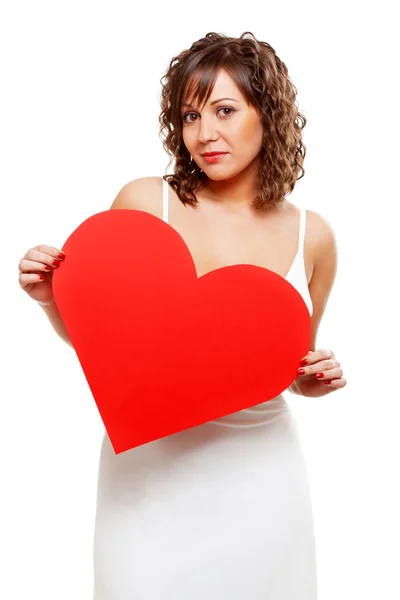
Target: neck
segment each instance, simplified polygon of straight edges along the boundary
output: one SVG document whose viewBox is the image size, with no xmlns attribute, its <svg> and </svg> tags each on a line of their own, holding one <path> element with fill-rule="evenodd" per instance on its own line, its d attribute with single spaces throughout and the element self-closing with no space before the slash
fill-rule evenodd
<svg viewBox="0 0 400 600">
<path fill-rule="evenodd" d="M 236 210 L 242 210 L 251 209 L 251 205 L 258 193 L 258 187 L 256 184 L 258 180 L 258 173 L 253 165 L 249 165 L 249 170 L 246 169 L 233 177 L 218 181 L 207 178 L 203 188 L 203 195 L 210 201 Z"/>
</svg>

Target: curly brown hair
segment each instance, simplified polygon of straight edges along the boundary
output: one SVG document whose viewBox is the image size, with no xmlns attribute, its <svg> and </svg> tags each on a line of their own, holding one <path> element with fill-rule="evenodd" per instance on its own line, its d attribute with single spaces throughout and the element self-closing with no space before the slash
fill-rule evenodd
<svg viewBox="0 0 400 600">
<path fill-rule="evenodd" d="M 175 158 L 174 174 L 162 176 L 176 192 L 181 201 L 192 205 L 199 204 L 194 191 L 203 187 L 208 178 L 193 159 L 183 143 L 181 110 L 184 94 L 198 76 L 192 98 L 205 104 L 210 96 L 220 69 L 224 69 L 231 76 L 249 104 L 257 110 L 264 128 L 259 175 L 260 185 L 259 193 L 252 204 L 256 209 L 265 208 L 284 200 L 285 195 L 293 191 L 296 181 L 304 176 L 303 162 L 306 154 L 306 149 L 302 141 L 302 131 L 308 119 L 299 112 L 296 103 L 297 88 L 291 82 L 286 65 L 280 60 L 275 51 L 268 43 L 257 40 L 251 32 L 244 32 L 238 39 L 221 34 L 210 32 L 171 60 L 167 72 L 161 79 L 161 112 L 159 116 L 160 134 L 164 148 L 171 157 L 167 169 Z"/>
</svg>

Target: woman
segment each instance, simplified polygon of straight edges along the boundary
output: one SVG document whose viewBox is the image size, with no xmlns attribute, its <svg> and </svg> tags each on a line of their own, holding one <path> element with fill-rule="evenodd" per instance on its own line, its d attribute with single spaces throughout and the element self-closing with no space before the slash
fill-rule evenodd
<svg viewBox="0 0 400 600">
<path fill-rule="evenodd" d="M 272 400 L 115 455 L 105 433 L 100 458 L 94 550 L 95 600 L 205 600 L 312 600 L 317 598 L 316 558 L 312 510 L 307 474 L 295 421 L 282 394 Z M 316 212 L 300 210 L 284 197 L 294 189 L 306 152 L 300 136 L 307 120 L 295 108 L 296 91 L 285 67 L 271 46 L 247 32 L 237 39 L 211 32 L 171 61 L 163 84 L 160 121 L 164 147 L 175 160 L 174 175 L 142 178 L 127 183 L 118 194 L 110 209 L 128 208 L 146 211 L 168 222 L 182 236 L 191 252 L 199 276 L 223 266 L 245 263 L 267 268 L 289 281 L 301 294 L 309 310 L 312 327 L 310 350 L 300 363 L 298 376 L 289 391 L 308 397 L 324 396 L 347 385 L 334 351 L 316 348 L 316 336 L 336 274 L 336 243 L 330 224 Z M 29 249 L 19 265 L 21 287 L 42 307 L 59 336 L 71 343 L 54 301 L 51 284 L 53 269 L 59 267 L 65 255 L 49 245 Z"/>
</svg>

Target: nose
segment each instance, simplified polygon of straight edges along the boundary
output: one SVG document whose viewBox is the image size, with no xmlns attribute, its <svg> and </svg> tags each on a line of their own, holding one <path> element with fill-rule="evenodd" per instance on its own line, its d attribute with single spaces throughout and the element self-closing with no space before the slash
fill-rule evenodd
<svg viewBox="0 0 400 600">
<path fill-rule="evenodd" d="M 218 135 L 214 128 L 213 121 L 212 117 L 208 118 L 203 116 L 200 121 L 198 133 L 198 140 L 201 144 L 206 145 L 210 141 L 218 139 Z"/>
</svg>

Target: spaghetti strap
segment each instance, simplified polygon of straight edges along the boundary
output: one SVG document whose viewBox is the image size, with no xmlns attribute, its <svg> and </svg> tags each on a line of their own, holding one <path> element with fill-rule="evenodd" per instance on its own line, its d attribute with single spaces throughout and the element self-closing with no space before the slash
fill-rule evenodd
<svg viewBox="0 0 400 600">
<path fill-rule="evenodd" d="M 305 235 L 307 214 L 305 208 L 299 207 L 299 222 L 298 245 L 298 249 L 289 271 L 284 279 L 293 285 L 303 298 L 311 316 L 313 312 L 313 305 L 308 285 L 304 253 Z"/>
<path fill-rule="evenodd" d="M 305 237 L 306 219 L 306 209 L 302 207 L 300 209 L 300 219 L 299 234 L 299 238 L 298 251 L 299 255 L 303 255 L 304 253 L 304 241 Z"/>
</svg>

